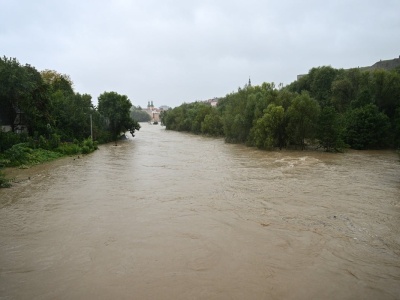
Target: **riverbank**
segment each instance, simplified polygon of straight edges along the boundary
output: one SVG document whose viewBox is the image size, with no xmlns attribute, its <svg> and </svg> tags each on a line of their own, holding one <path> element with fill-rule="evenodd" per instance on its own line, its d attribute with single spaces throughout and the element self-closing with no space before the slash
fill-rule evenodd
<svg viewBox="0 0 400 300">
<path fill-rule="evenodd" d="M 35 165 L 20 167 L 8 167 L 1 170 L 7 179 L 11 184 L 16 183 L 20 183 L 31 179 L 39 174 L 44 170 L 48 170 L 49 169 L 54 168 L 85 158 L 85 155 L 79 155 L 75 156 L 63 156 L 53 160 L 40 163 Z"/>
<path fill-rule="evenodd" d="M 0 188 L 5 188 L 10 187 L 11 183 L 16 181 L 13 176 L 7 176 L 8 171 L 3 172 L 2 168 L 9 168 L 28 169 L 35 165 L 39 165 L 53 161 L 68 156 L 79 156 L 84 154 L 88 154 L 98 149 L 98 142 L 94 142 L 90 139 L 86 139 L 80 143 L 77 141 L 73 143 L 60 143 L 55 146 L 51 146 L 48 142 L 43 141 L 42 145 L 37 145 L 32 142 L 17 143 L 3 152 L 0 153 Z"/>
</svg>

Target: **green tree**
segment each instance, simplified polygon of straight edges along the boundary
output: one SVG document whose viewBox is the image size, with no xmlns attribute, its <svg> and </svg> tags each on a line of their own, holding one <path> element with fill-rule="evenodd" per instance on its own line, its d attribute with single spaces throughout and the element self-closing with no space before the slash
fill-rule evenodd
<svg viewBox="0 0 400 300">
<path fill-rule="evenodd" d="M 335 80 L 332 84 L 331 88 L 332 94 L 332 103 L 335 107 L 337 111 L 341 112 L 345 112 L 354 96 L 354 91 L 350 80 L 348 79 L 342 79 L 338 80 Z"/>
<path fill-rule="evenodd" d="M 308 93 L 304 91 L 294 99 L 291 105 L 288 110 L 288 123 L 287 130 L 290 142 L 296 145 L 300 145 L 302 150 L 305 148 L 305 139 L 314 139 L 316 132 L 316 125 L 319 115 L 320 111 L 320 107 L 317 101 L 310 97 Z"/>
<path fill-rule="evenodd" d="M 219 136 L 223 135 L 223 126 L 221 118 L 217 109 L 213 108 L 212 108 L 211 112 L 204 117 L 204 120 L 201 125 L 201 132 L 208 135 L 215 136 Z"/>
<path fill-rule="evenodd" d="M 346 146 L 342 138 L 342 133 L 343 129 L 340 120 L 340 116 L 333 107 L 329 106 L 322 108 L 318 123 L 317 132 L 317 137 L 319 141 L 320 146 L 324 148 L 327 152 L 334 151 L 340 151 Z"/>
<path fill-rule="evenodd" d="M 167 130 L 186 131 L 190 132 L 191 126 L 191 122 L 188 116 L 188 112 L 191 107 L 191 104 L 190 104 L 185 103 L 181 105 L 170 110 L 164 112 L 162 117 L 162 121 L 164 125 L 165 125 Z"/>
<path fill-rule="evenodd" d="M 356 108 L 348 112 L 346 119 L 346 127 L 345 140 L 352 148 L 357 149 L 382 148 L 387 146 L 390 126 L 389 118 L 383 113 L 379 111 L 377 106 L 373 104 L 369 104 L 364 107 Z"/>
<path fill-rule="evenodd" d="M 252 86 L 246 85 L 243 89 L 239 88 L 237 93 L 232 93 L 226 96 L 221 102 L 223 108 L 222 119 L 224 127 L 225 141 L 237 143 L 247 143 L 251 145 L 252 139 L 250 135 L 250 132 L 257 119 L 263 116 L 263 111 L 272 103 L 276 103 L 278 92 L 273 83 L 264 83 L 260 86 Z"/>
<path fill-rule="evenodd" d="M 7 121 L 14 132 L 15 128 L 14 121 L 18 115 L 23 126 L 26 125 L 30 134 L 36 131 L 43 132 L 50 121 L 49 106 L 48 87 L 43 81 L 38 71 L 33 67 L 29 65 L 22 66 L 15 58 L 11 59 L 4 57 L 0 59 L 0 106 Z"/>
<path fill-rule="evenodd" d="M 313 68 L 309 73 L 312 79 L 310 87 L 310 96 L 317 100 L 319 104 L 323 107 L 329 105 L 332 94 L 332 84 L 338 74 L 338 70 L 335 69 L 330 66 L 321 66 L 323 67 Z"/>
<path fill-rule="evenodd" d="M 285 129 L 286 125 L 286 118 L 284 108 L 281 106 L 277 106 L 274 104 L 270 104 L 264 111 L 264 115 L 256 121 L 255 125 L 252 129 L 252 137 L 254 145 L 261 149 L 269 149 L 275 147 L 279 147 L 279 149 L 285 148 L 286 140 L 286 133 Z"/>
<path fill-rule="evenodd" d="M 115 140 L 116 142 L 121 133 L 129 130 L 133 137 L 135 130 L 140 130 L 140 125 L 134 120 L 130 117 L 130 109 L 132 105 L 130 101 L 126 95 L 121 95 L 115 92 L 105 92 L 98 97 L 98 110 L 103 116 L 107 118 L 109 130 L 114 140 Z"/>
<path fill-rule="evenodd" d="M 41 76 L 43 80 L 46 84 L 50 85 L 53 92 L 60 90 L 61 91 L 66 95 L 73 95 L 74 93 L 73 86 L 73 82 L 70 77 L 69 75 L 59 73 L 59 72 L 53 70 L 49 70 L 47 69 L 45 70 L 40 72 Z"/>
<path fill-rule="evenodd" d="M 394 146 L 398 149 L 400 149 L 400 106 L 396 109 L 395 116 L 395 117 L 393 121 L 394 135 Z"/>
<path fill-rule="evenodd" d="M 375 104 L 378 106 L 379 110 L 383 112 L 392 119 L 394 117 L 396 108 L 400 105 L 400 74 L 393 72 L 386 71 L 382 70 L 375 70 L 372 74 L 372 78 L 370 86 L 372 90 L 372 94 L 375 100 Z"/>
<path fill-rule="evenodd" d="M 132 106 L 131 111 L 131 118 L 139 122 L 147 122 L 151 121 L 151 116 L 139 106 L 138 107 Z"/>
<path fill-rule="evenodd" d="M 370 90 L 367 88 L 363 88 L 358 94 L 355 99 L 352 100 L 350 104 L 351 109 L 358 108 L 362 107 L 368 104 L 373 104 L 374 101 L 371 94 Z"/>
<path fill-rule="evenodd" d="M 212 109 L 211 105 L 199 102 L 194 104 L 193 108 L 190 115 L 191 119 L 191 132 L 196 134 L 200 134 L 202 130 L 202 125 L 206 116 L 210 114 Z"/>
</svg>

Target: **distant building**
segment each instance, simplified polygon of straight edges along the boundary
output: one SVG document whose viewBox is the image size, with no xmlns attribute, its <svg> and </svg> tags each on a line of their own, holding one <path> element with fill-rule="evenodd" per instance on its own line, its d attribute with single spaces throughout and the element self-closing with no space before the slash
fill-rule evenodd
<svg viewBox="0 0 400 300">
<path fill-rule="evenodd" d="M 219 98 L 214 98 L 208 103 L 210 103 L 212 107 L 216 107 L 218 103 Z"/>
<path fill-rule="evenodd" d="M 218 104 L 218 102 L 220 98 L 216 97 L 214 97 L 214 98 L 206 100 L 198 101 L 204 103 L 209 104 L 213 107 L 216 107 Z"/>
<path fill-rule="evenodd" d="M 159 108 L 155 108 L 153 104 L 153 101 L 148 101 L 148 104 L 146 109 L 144 110 L 150 115 L 151 119 L 151 122 L 160 122 L 160 110 Z"/>
<path fill-rule="evenodd" d="M 159 107 L 160 111 L 166 111 L 172 108 L 166 105 L 163 105 Z"/>
</svg>

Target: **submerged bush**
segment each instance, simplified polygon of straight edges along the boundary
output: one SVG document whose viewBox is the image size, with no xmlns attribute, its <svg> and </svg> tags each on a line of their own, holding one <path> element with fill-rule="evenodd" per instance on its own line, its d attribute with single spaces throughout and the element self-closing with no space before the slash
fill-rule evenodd
<svg viewBox="0 0 400 300">
<path fill-rule="evenodd" d="M 17 166 L 38 164 L 44 162 L 53 160 L 62 156 L 63 154 L 41 148 L 35 149 L 30 148 L 27 143 L 21 143 L 15 145 L 6 151 L 4 153 L 1 158 L 1 163 L 5 166 L 17 167 Z"/>
<path fill-rule="evenodd" d="M 85 145 L 84 147 L 83 145 L 81 152 L 82 150 L 82 154 L 86 154 L 90 153 L 90 148 L 89 147 Z"/>
<path fill-rule="evenodd" d="M 29 148 L 27 144 L 25 143 L 20 143 L 15 145 L 14 145 L 9 149 L 5 151 L 5 158 L 9 160 L 9 162 L 8 166 L 17 166 L 21 165 L 26 164 L 29 162 L 30 158 L 30 154 L 32 153 L 33 149 Z"/>
<path fill-rule="evenodd" d="M 33 165 L 52 160 L 67 155 L 88 154 L 98 149 L 98 142 L 93 142 L 91 138 L 86 139 L 81 142 L 75 139 L 73 143 L 60 143 L 60 136 L 56 134 L 52 134 L 48 140 L 44 136 L 36 134 L 34 137 L 28 137 L 26 143 L 19 143 L 14 145 L 10 148 L 0 153 L 0 167 L 17 167 Z M 14 134 L 9 136 L 13 138 Z"/>
<path fill-rule="evenodd" d="M 81 151 L 81 147 L 80 149 L 79 145 L 70 143 L 63 143 L 59 145 L 59 147 L 54 151 L 56 151 L 63 154 L 64 155 L 72 155 L 79 154 Z"/>
<path fill-rule="evenodd" d="M 11 186 L 10 181 L 6 178 L 4 173 L 0 170 L 0 188 L 7 188 Z"/>
</svg>

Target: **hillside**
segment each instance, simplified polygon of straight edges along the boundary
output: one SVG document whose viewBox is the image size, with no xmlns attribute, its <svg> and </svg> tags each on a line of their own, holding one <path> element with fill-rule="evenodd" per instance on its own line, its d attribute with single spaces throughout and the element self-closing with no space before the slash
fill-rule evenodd
<svg viewBox="0 0 400 300">
<path fill-rule="evenodd" d="M 399 58 L 395 58 L 390 60 L 381 60 L 377 62 L 371 66 L 361 67 L 359 67 L 360 70 L 365 71 L 370 71 L 378 69 L 391 70 L 395 69 L 396 68 L 400 68 L 400 55 Z M 300 74 L 298 75 L 297 76 L 297 80 L 306 75 L 308 74 Z"/>
<path fill-rule="evenodd" d="M 371 66 L 366 67 L 362 67 L 359 69 L 366 70 L 370 70 L 381 69 L 390 70 L 400 67 L 400 55 L 399 58 L 397 58 L 389 60 L 381 60 L 378 62 L 377 62 Z"/>
</svg>

